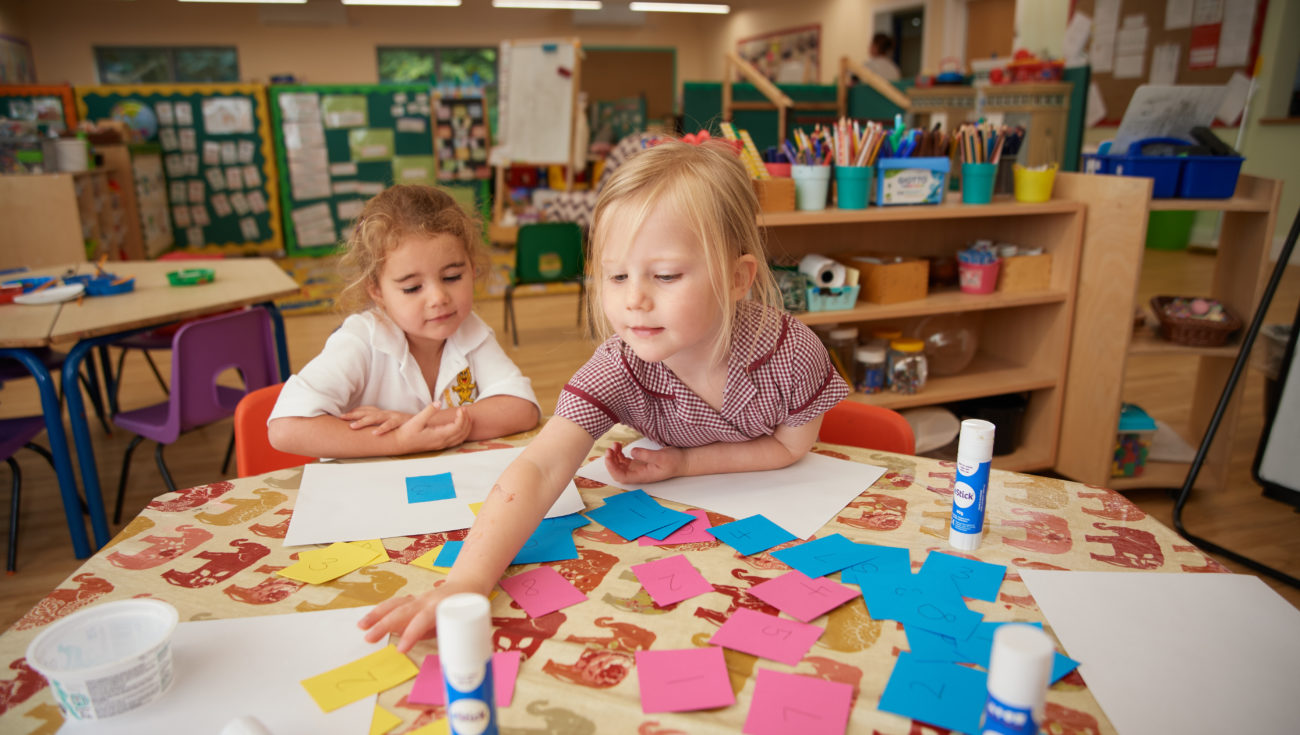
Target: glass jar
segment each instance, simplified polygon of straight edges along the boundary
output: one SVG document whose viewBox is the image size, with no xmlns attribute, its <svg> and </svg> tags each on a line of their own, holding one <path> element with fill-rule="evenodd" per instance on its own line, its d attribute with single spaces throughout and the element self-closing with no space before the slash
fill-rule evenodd
<svg viewBox="0 0 1300 735">
<path fill-rule="evenodd" d="M 924 386 L 927 378 L 928 365 L 924 349 L 924 341 L 912 339 L 899 339 L 891 342 L 890 347 L 888 378 L 890 390 L 895 393 L 912 394 L 919 392 Z"/>
<path fill-rule="evenodd" d="M 886 365 L 886 350 L 878 346 L 860 346 L 856 352 L 855 386 L 858 391 L 869 394 L 881 393 L 885 387 Z"/>
<path fill-rule="evenodd" d="M 855 354 L 857 347 L 858 331 L 857 327 L 840 327 L 829 332 L 827 345 L 828 353 L 836 369 L 847 383 L 852 385 L 854 381 L 853 367 L 855 362 Z"/>
</svg>

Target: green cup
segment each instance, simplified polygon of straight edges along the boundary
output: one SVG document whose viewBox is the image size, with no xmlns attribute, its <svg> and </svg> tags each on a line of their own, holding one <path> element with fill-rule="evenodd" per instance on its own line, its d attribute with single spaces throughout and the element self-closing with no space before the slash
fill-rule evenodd
<svg viewBox="0 0 1300 735">
<path fill-rule="evenodd" d="M 997 170 L 997 163 L 962 163 L 962 181 L 961 186 L 962 202 L 966 204 L 989 204 L 992 198 Z"/>
<path fill-rule="evenodd" d="M 837 193 L 837 205 L 839 209 L 853 210 L 863 209 L 867 207 L 870 188 L 873 178 L 874 168 L 870 166 L 835 166 L 835 174 Z"/>
</svg>

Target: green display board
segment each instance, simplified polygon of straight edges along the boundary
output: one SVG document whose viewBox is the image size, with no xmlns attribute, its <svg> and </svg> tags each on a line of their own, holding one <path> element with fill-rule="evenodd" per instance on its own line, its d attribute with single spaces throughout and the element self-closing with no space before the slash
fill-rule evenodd
<svg viewBox="0 0 1300 735">
<path fill-rule="evenodd" d="M 76 119 L 74 115 L 72 89 L 70 85 L 0 85 L 0 116 L 14 120 L 24 120 L 39 124 L 43 131 L 50 131 L 60 133 L 74 128 Z"/>
<path fill-rule="evenodd" d="M 162 149 L 171 218 L 177 244 L 194 251 L 274 255 L 282 252 L 277 175 L 272 152 L 270 118 L 264 85 L 222 84 L 76 87 L 75 91 L 80 118 L 89 120 L 118 119 L 130 127 L 138 142 L 156 142 Z"/>
<path fill-rule="evenodd" d="M 430 88 L 423 84 L 387 84 L 383 85 L 274 85 L 270 89 L 276 155 L 282 177 L 280 189 L 285 216 L 285 244 L 290 255 L 321 255 L 333 252 L 349 233 L 365 202 L 393 183 L 435 184 L 435 161 L 430 116 Z"/>
</svg>

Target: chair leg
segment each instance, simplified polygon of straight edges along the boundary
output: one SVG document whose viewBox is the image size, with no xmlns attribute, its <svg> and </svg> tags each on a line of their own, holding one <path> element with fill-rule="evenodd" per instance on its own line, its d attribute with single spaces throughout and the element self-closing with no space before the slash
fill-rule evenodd
<svg viewBox="0 0 1300 735">
<path fill-rule="evenodd" d="M 161 375 L 159 370 L 155 362 L 152 358 L 149 350 L 142 350 L 142 353 L 155 377 L 165 395 L 170 396 L 169 386 Z"/>
<path fill-rule="evenodd" d="M 17 538 L 20 508 L 21 474 L 19 466 L 13 456 L 5 459 L 10 467 L 12 474 L 11 501 L 11 512 L 6 567 L 7 574 L 14 574 L 16 570 Z"/>
<path fill-rule="evenodd" d="M 125 490 L 129 475 L 130 461 L 133 453 L 136 448 L 143 439 L 142 436 L 136 435 L 132 439 L 125 451 L 119 481 L 118 493 L 116 498 L 113 522 L 116 524 L 120 523 L 124 499 Z"/>
<path fill-rule="evenodd" d="M 33 442 L 28 442 L 23 446 L 28 449 L 41 456 L 57 475 L 57 469 L 52 454 L 44 447 Z M 79 489 L 78 499 L 82 515 L 90 513 L 84 498 L 81 494 Z"/>
<path fill-rule="evenodd" d="M 176 493 L 177 489 L 165 463 L 163 454 L 164 444 L 158 443 L 155 450 L 155 458 L 157 465 L 168 488 L 169 492 Z"/>
<path fill-rule="evenodd" d="M 97 417 L 107 436 L 112 436 L 112 430 L 107 418 L 104 397 L 100 390 L 100 385 L 95 373 L 95 359 L 92 352 L 88 352 L 85 365 L 86 370 L 79 375 L 79 379 L 86 391 Z"/>
<path fill-rule="evenodd" d="M 221 469 L 222 475 L 225 476 L 229 474 L 229 467 L 233 454 L 235 446 L 235 436 L 233 428 L 231 435 L 225 454 Z"/>
</svg>

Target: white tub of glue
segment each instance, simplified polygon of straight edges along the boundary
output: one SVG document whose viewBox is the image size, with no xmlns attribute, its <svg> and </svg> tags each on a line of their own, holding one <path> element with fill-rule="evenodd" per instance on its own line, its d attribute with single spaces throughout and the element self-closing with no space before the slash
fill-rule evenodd
<svg viewBox="0 0 1300 735">
<path fill-rule="evenodd" d="M 171 637 L 178 620 L 178 612 L 170 604 L 154 599 L 131 599 L 105 603 L 74 613 L 50 626 L 29 643 L 26 657 L 29 664 L 47 679 L 65 718 L 69 720 L 89 720 L 106 718 L 136 709 L 157 699 L 169 688 L 173 679 Z"/>
</svg>

